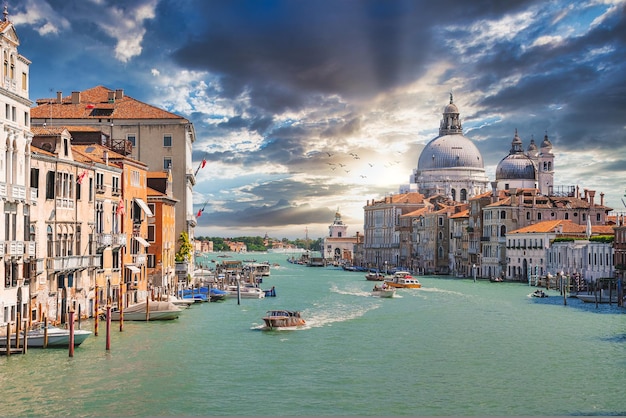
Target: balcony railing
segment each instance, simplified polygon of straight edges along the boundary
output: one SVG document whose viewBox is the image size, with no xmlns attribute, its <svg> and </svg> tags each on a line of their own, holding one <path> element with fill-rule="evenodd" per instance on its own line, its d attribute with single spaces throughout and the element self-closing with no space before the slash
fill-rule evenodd
<svg viewBox="0 0 626 418">
<path fill-rule="evenodd" d="M 113 242 L 113 236 L 114 235 L 110 234 L 101 233 L 96 235 L 96 243 L 99 248 L 111 246 Z"/>
<path fill-rule="evenodd" d="M 25 200 L 26 198 L 26 188 L 25 186 L 17 185 L 11 185 L 11 198 L 15 200 Z"/>
<path fill-rule="evenodd" d="M 24 254 L 24 242 L 22 241 L 6 241 L 5 244 L 4 254 L 7 256 L 23 256 Z"/>
<path fill-rule="evenodd" d="M 113 242 L 112 245 L 117 246 L 126 246 L 127 244 L 127 235 L 125 234 L 113 234 L 112 237 Z"/>
<path fill-rule="evenodd" d="M 147 256 L 144 254 L 136 254 L 132 256 L 133 264 L 140 265 L 144 265 L 146 264 Z"/>
<path fill-rule="evenodd" d="M 90 255 L 88 256 L 70 256 L 47 259 L 46 262 L 47 269 L 56 272 L 62 271 L 81 270 L 86 269 L 92 267 L 97 267 L 94 263 L 94 257 Z"/>
<path fill-rule="evenodd" d="M 1 182 L 0 185 L 0 198 L 6 198 L 7 196 L 7 184 L 3 182 Z"/>
</svg>

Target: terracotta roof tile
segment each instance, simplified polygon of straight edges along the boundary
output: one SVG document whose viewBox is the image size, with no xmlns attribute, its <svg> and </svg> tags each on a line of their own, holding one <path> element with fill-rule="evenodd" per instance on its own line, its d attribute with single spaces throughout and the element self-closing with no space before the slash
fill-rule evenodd
<svg viewBox="0 0 626 418">
<path fill-rule="evenodd" d="M 37 119 L 100 119 L 104 118 L 111 119 L 185 119 L 180 116 L 137 100 L 129 96 L 124 95 L 120 98 L 116 98 L 113 102 L 109 102 L 109 92 L 115 93 L 115 90 L 111 90 L 102 86 L 98 86 L 81 92 L 79 103 L 72 103 L 72 96 L 63 97 L 60 104 L 56 98 L 48 99 L 37 99 L 37 106 L 31 109 L 31 117 Z"/>
</svg>

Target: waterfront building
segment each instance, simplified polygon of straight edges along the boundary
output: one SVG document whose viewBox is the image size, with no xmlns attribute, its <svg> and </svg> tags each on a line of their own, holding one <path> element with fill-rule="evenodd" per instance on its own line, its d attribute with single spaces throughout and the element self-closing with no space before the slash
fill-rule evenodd
<svg viewBox="0 0 626 418">
<path fill-rule="evenodd" d="M 57 92 L 56 98 L 40 98 L 31 110 L 32 126 L 89 126 L 103 133 L 102 144 L 121 155 L 143 163 L 151 171 L 171 170 L 173 197 L 180 201 L 176 206 L 176 236 L 180 236 L 181 232 L 186 232 L 193 242 L 196 223 L 196 213 L 193 208 L 192 189 L 196 181 L 194 168 L 192 166 L 192 146 L 195 140 L 195 131 L 192 123 L 183 117 L 140 101 L 126 95 L 123 89 L 112 90 L 101 85 L 82 91 L 73 91 L 70 96 L 64 97 L 62 92 Z M 78 142 L 79 135 L 71 134 L 76 137 Z"/>
<path fill-rule="evenodd" d="M 44 318 L 60 323 L 66 323 L 68 310 L 87 314 L 93 311 L 93 293 L 96 269 L 100 267 L 100 260 L 96 255 L 94 238 L 96 222 L 94 207 L 96 203 L 94 191 L 95 170 L 90 161 L 79 154 L 74 155 L 68 130 L 60 127 L 44 128 L 34 127 L 31 148 L 30 185 L 38 191 L 36 204 L 33 208 L 29 226 L 33 240 L 37 241 L 36 252 L 38 261 L 29 294 L 31 305 L 30 317 L 40 322 Z"/>
<path fill-rule="evenodd" d="M 450 234 L 449 254 L 451 262 L 451 274 L 457 277 L 469 277 L 472 273 L 469 261 L 469 205 L 458 206 L 457 212 L 448 217 Z"/>
<path fill-rule="evenodd" d="M 506 238 L 507 232 L 520 229 L 542 221 L 553 220 L 570 220 L 575 224 L 585 227 L 589 223 L 594 226 L 605 225 L 608 214 L 612 209 L 604 206 L 603 193 L 599 204 L 594 201 L 595 191 L 585 190 L 583 196 L 578 195 L 572 186 L 571 193 L 564 195 L 551 195 L 547 196 L 540 194 L 538 189 L 511 189 L 493 192 L 491 196 L 499 196 L 499 199 L 494 197 L 493 202 L 482 209 L 482 220 L 483 224 L 481 240 L 481 277 L 508 276 Z M 526 277 L 524 271 L 520 277 Z"/>
<path fill-rule="evenodd" d="M 0 120 L 3 128 L 0 133 L 0 209 L 3 219 L 0 223 L 0 234 L 3 238 L 0 247 L 0 274 L 4 279 L 0 291 L 0 324 L 4 324 L 28 317 L 29 289 L 34 277 L 36 261 L 35 256 L 35 238 L 30 231 L 31 208 L 36 198 L 36 190 L 32 190 L 30 183 L 30 144 L 32 137 L 30 130 L 29 67 L 31 62 L 19 53 L 18 49 L 20 42 L 12 22 L 8 18 L 7 8 L 5 5 L 3 18 L 0 22 L 0 49 L 2 53 L 3 65 L 0 80 L 0 98 L 4 105 L 4 111 Z"/>
<path fill-rule="evenodd" d="M 380 200 L 368 200 L 364 210 L 364 228 L 363 261 L 366 267 L 382 269 L 400 265 L 400 233 L 398 227 L 401 216 L 426 206 L 423 194 L 415 192 L 406 193 L 387 196 Z"/>
<path fill-rule="evenodd" d="M 329 235 L 324 237 L 323 244 L 324 251 L 322 255 L 329 262 L 337 264 L 342 264 L 353 265 L 354 261 L 353 257 L 354 249 L 358 239 L 358 232 L 357 236 L 349 237 L 347 232 L 348 226 L 343 223 L 341 215 L 339 211 L 336 211 L 333 223 L 329 227 Z"/>
<path fill-rule="evenodd" d="M 127 244 L 127 236 L 122 230 L 121 223 L 122 219 L 119 207 L 122 200 L 122 169 L 116 165 L 110 164 L 109 157 L 121 157 L 102 145 L 94 144 L 92 145 L 73 145 L 72 149 L 75 160 L 80 160 L 89 165 L 92 170 L 77 185 L 77 199 L 82 199 L 85 195 L 92 204 L 93 209 L 90 239 L 91 250 L 95 258 L 95 283 L 90 283 L 90 287 L 84 291 L 89 302 L 87 313 L 91 315 L 101 311 L 109 302 L 116 307 L 119 302 L 123 275 L 121 251 Z M 34 128 L 38 130 L 44 128 Z"/>
<path fill-rule="evenodd" d="M 409 189 L 415 189 L 426 197 L 430 197 L 438 194 L 446 196 L 454 201 L 465 202 L 470 198 L 480 194 L 488 189 L 489 181 L 486 175 L 482 156 L 475 144 L 468 138 L 464 136 L 458 107 L 454 104 L 452 94 L 450 94 L 450 102 L 444 109 L 438 136 L 429 142 L 422 151 L 419 157 L 417 169 L 413 171 L 409 182 L 417 186 L 410 185 Z"/>
<path fill-rule="evenodd" d="M 170 169 L 156 172 L 148 172 L 147 205 L 154 215 L 148 218 L 147 240 L 150 245 L 147 249 L 147 273 L 150 287 L 161 293 L 166 292 L 171 289 L 177 289 L 178 280 L 175 273 L 175 252 L 177 238 L 175 228 L 175 206 L 179 201 L 173 197 L 172 188 L 172 177 Z"/>
</svg>

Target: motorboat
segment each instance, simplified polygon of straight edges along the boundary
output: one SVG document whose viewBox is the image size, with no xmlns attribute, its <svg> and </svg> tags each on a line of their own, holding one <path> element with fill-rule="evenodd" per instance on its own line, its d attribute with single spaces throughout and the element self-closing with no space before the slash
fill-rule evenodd
<svg viewBox="0 0 626 418">
<path fill-rule="evenodd" d="M 228 293 L 230 297 L 237 297 L 238 293 L 241 298 L 250 298 L 252 299 L 265 298 L 265 291 L 260 288 L 252 286 L 239 286 L 239 290 L 237 285 L 231 285 L 225 289 Z"/>
<path fill-rule="evenodd" d="M 617 304 L 618 300 L 617 294 L 613 294 L 609 301 L 608 295 L 603 292 L 597 295 L 591 294 L 578 294 L 574 296 L 585 303 L 600 303 L 605 304 L 612 303 Z"/>
<path fill-rule="evenodd" d="M 263 319 L 266 328 L 270 330 L 278 328 L 292 328 L 306 325 L 306 321 L 302 318 L 299 311 L 279 310 L 272 310 L 267 312 Z"/>
<path fill-rule="evenodd" d="M 421 284 L 418 279 L 414 277 L 407 271 L 397 271 L 391 276 L 386 276 L 384 281 L 386 285 L 391 287 L 398 288 L 421 288 Z"/>
<path fill-rule="evenodd" d="M 60 328 L 50 325 L 44 328 L 43 324 L 40 324 L 28 330 L 26 334 L 27 338 L 27 348 L 41 348 L 46 347 L 65 348 L 69 347 L 70 341 L 70 329 Z M 74 329 L 74 346 L 76 347 L 83 343 L 92 333 L 91 331 L 79 329 Z M 0 339 L 0 347 L 6 347 L 7 338 L 5 333 Z M 15 335 L 11 335 L 11 345 L 15 347 Z M 23 333 L 20 333 L 20 345 L 23 340 Z M 47 345 L 45 345 L 45 339 L 47 336 Z"/>
<path fill-rule="evenodd" d="M 378 271 L 369 271 L 365 276 L 366 280 L 371 281 L 384 281 L 385 277 L 386 276 L 382 273 Z"/>
<path fill-rule="evenodd" d="M 144 301 L 124 308 L 123 313 L 123 319 L 127 321 L 143 321 L 166 320 L 172 320 L 178 318 L 182 310 L 171 302 L 163 301 Z M 120 310 L 111 311 L 111 320 L 116 321 L 120 320 Z"/>
<path fill-rule="evenodd" d="M 543 290 L 539 289 L 538 289 L 531 293 L 531 294 L 532 297 L 543 298 L 549 297 L 548 296 Z"/>
<path fill-rule="evenodd" d="M 173 295 L 163 296 L 162 300 L 171 302 L 172 303 L 176 306 L 182 309 L 185 309 L 191 306 L 194 302 L 194 300 L 182 298 L 179 298 Z"/>
<path fill-rule="evenodd" d="M 395 295 L 396 291 L 396 288 L 390 287 L 385 284 L 381 286 L 375 285 L 371 293 L 372 295 L 373 296 L 383 298 L 391 298 Z"/>
</svg>

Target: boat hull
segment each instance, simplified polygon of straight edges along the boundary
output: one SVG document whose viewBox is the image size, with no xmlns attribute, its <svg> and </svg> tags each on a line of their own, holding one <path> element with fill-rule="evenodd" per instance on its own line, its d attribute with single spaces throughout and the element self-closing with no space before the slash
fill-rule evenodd
<svg viewBox="0 0 626 418">
<path fill-rule="evenodd" d="M 372 296 L 383 298 L 391 298 L 395 296 L 396 290 L 394 289 L 386 289 L 384 290 L 376 290 L 372 291 Z"/>
<path fill-rule="evenodd" d="M 299 312 L 295 311 L 268 311 L 267 315 L 263 319 L 266 329 L 292 328 L 306 325 L 306 321 L 302 318 L 300 316 Z"/>
<path fill-rule="evenodd" d="M 131 313 L 124 312 L 123 317 L 124 321 L 143 321 L 150 320 L 148 321 L 161 320 L 173 320 L 178 318 L 180 314 L 180 309 L 175 311 L 161 311 L 149 312 L 149 317 L 147 320 L 145 312 L 129 312 Z M 111 311 L 111 320 L 116 321 L 120 320 L 120 311 Z"/>
<path fill-rule="evenodd" d="M 49 328 L 47 338 L 48 338 L 47 347 L 54 348 L 66 348 L 70 346 L 69 342 L 70 338 L 69 334 L 69 330 L 57 328 Z M 28 348 L 44 348 L 44 334 L 43 330 L 36 330 L 27 332 L 27 344 Z M 76 347 L 83 343 L 92 333 L 91 331 L 75 329 L 74 332 L 74 346 Z M 6 347 L 6 336 L 0 337 L 0 347 Z M 15 334 L 11 338 L 11 345 L 15 347 Z M 20 345 L 23 340 L 23 333 L 20 337 Z"/>
<path fill-rule="evenodd" d="M 606 304 L 610 302 L 610 303 L 614 303 L 616 304 L 618 300 L 617 295 L 615 295 L 609 300 L 609 296 L 604 295 L 600 296 L 598 294 L 597 298 L 597 302 L 599 303 Z M 581 300 L 585 303 L 596 303 L 596 296 L 592 294 L 590 295 L 583 295 L 579 294 L 575 297 Z"/>
<path fill-rule="evenodd" d="M 391 281 L 385 281 L 386 284 L 391 287 L 398 288 L 408 288 L 417 289 L 421 288 L 421 284 L 419 283 L 398 283 Z"/>
</svg>

